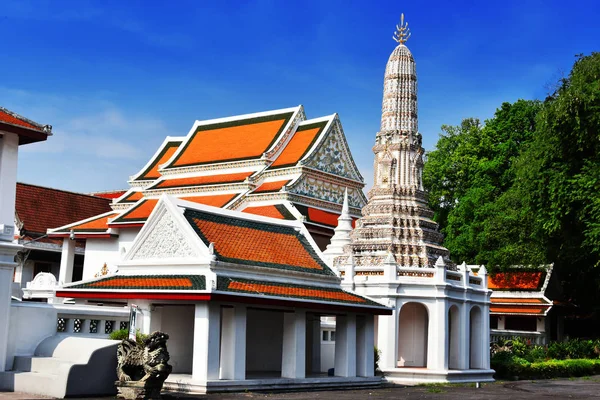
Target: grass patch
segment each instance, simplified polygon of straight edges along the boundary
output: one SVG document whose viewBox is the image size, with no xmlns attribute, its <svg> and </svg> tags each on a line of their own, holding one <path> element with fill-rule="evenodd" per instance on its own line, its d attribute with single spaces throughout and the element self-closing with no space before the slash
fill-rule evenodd
<svg viewBox="0 0 600 400">
<path fill-rule="evenodd" d="M 427 392 L 432 393 L 441 393 L 445 392 L 444 390 L 438 387 L 431 387 L 427 389 Z"/>
</svg>

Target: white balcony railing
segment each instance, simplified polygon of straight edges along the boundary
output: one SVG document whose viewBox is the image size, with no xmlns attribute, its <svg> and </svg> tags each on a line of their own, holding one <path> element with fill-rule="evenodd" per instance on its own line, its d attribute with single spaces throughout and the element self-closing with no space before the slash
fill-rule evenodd
<svg viewBox="0 0 600 400">
<path fill-rule="evenodd" d="M 547 344 L 547 337 L 546 332 L 519 331 L 515 330 L 504 330 L 490 329 L 490 341 L 492 344 L 497 342 L 501 340 L 513 340 L 516 338 L 522 339 L 532 344 L 539 345 L 543 345 Z"/>
</svg>

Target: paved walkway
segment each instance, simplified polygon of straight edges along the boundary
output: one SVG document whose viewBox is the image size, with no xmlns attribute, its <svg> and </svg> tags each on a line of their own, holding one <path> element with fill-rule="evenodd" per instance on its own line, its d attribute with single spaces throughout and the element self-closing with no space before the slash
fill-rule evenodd
<svg viewBox="0 0 600 400">
<path fill-rule="evenodd" d="M 460 400 L 498 400 L 502 399 L 519 400 L 546 399 L 600 399 L 600 375 L 587 378 L 547 380 L 534 381 L 498 382 L 491 384 L 486 384 L 477 389 L 471 385 L 437 385 L 406 387 L 399 387 L 395 386 L 376 389 L 360 390 L 343 390 L 285 393 L 251 393 L 217 394 L 195 397 L 199 399 L 214 400 L 240 400 L 249 399 L 290 400 L 325 400 L 329 399 L 338 400 L 360 400 L 365 399 L 382 400 L 411 399 Z M 44 397 L 19 393 L 12 393 L 0 392 L 0 400 L 26 400 L 45 399 Z M 165 400 L 173 399 L 173 397 L 165 396 Z M 186 400 L 190 397 L 181 397 Z M 85 400 L 95 400 L 89 398 Z"/>
</svg>

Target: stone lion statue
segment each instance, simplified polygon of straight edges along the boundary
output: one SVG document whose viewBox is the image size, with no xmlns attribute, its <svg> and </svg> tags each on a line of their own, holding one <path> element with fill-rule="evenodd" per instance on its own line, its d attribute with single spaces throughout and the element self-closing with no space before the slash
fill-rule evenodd
<svg viewBox="0 0 600 400">
<path fill-rule="evenodd" d="M 117 386 L 125 386 L 129 387 L 138 386 L 155 391 L 158 390 L 158 396 L 164 382 L 172 370 L 172 366 L 168 364 L 169 358 L 166 343 L 169 338 L 168 334 L 156 331 L 148 336 L 141 345 L 130 339 L 124 339 L 119 345 L 117 351 L 117 375 L 118 379 Z"/>
</svg>

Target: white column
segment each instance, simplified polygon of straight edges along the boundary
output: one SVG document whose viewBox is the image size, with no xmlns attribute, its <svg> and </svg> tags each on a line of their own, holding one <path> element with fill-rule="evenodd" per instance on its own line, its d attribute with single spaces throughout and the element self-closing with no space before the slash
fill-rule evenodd
<svg viewBox="0 0 600 400">
<path fill-rule="evenodd" d="M 470 313 L 469 315 L 470 308 L 470 304 L 468 303 L 461 304 L 459 309 L 460 317 L 460 340 L 459 353 L 460 351 L 459 368 L 462 369 L 470 369 Z"/>
<path fill-rule="evenodd" d="M 58 281 L 62 284 L 64 284 L 72 282 L 73 270 L 75 251 L 75 240 L 71 240 L 70 238 L 64 238 L 63 241 L 62 252 L 61 256 L 59 276 Z"/>
<path fill-rule="evenodd" d="M 497 329 L 500 330 L 505 330 L 505 316 L 500 315 L 499 317 L 498 315 L 498 322 Z"/>
<path fill-rule="evenodd" d="M 148 334 L 152 333 L 153 322 L 152 324 L 153 316 L 153 306 L 150 301 L 146 300 L 135 300 L 130 302 L 130 304 L 134 304 L 138 307 L 138 311 L 136 315 L 136 325 L 135 329 L 140 331 L 140 333 L 148 335 Z M 115 321 L 115 330 L 119 328 L 119 321 Z"/>
<path fill-rule="evenodd" d="M 219 379 L 220 315 L 220 308 L 217 304 L 206 302 L 195 304 L 194 336 L 193 341 L 193 349 L 192 380 L 199 382 L 204 382 Z"/>
<path fill-rule="evenodd" d="M 321 320 L 319 315 L 310 314 L 307 318 L 307 371 L 314 373 L 320 373 L 321 367 L 321 335 L 320 330 Z"/>
<path fill-rule="evenodd" d="M 482 340 L 481 346 L 482 350 L 482 368 L 490 369 L 490 328 L 489 309 L 489 305 L 481 306 L 482 310 L 482 332 L 481 336 Z"/>
<path fill-rule="evenodd" d="M 447 338 L 448 332 L 448 314 L 446 308 L 445 300 L 437 300 L 435 304 L 431 306 L 430 311 L 428 334 L 427 365 L 427 369 L 448 370 L 448 342 Z"/>
<path fill-rule="evenodd" d="M 0 241 L 11 242 L 14 240 L 14 230 L 15 208 L 18 153 L 18 148 L 19 140 L 18 135 L 12 133 L 4 132 L 0 137 Z"/>
<path fill-rule="evenodd" d="M 349 377 L 356 377 L 356 315 L 351 313 L 345 315 L 336 317 L 336 331 L 335 354 L 334 372 L 336 376 Z"/>
<path fill-rule="evenodd" d="M 297 310 L 292 313 L 288 312 L 284 313 L 283 340 L 282 363 L 282 377 L 287 378 L 293 378 L 300 379 L 305 378 L 305 373 L 306 367 L 305 363 L 306 357 L 306 312 L 302 310 Z"/>
<path fill-rule="evenodd" d="M 397 327 L 398 319 L 397 309 L 394 309 L 392 315 L 380 315 L 378 318 L 378 326 L 377 330 L 378 336 L 378 349 L 381 351 L 379 365 L 381 369 L 389 369 L 397 367 L 398 349 L 397 345 L 398 341 L 397 337 L 398 333 Z"/>
<path fill-rule="evenodd" d="M 356 375 L 363 377 L 370 377 L 374 376 L 374 315 L 367 315 L 365 316 L 358 316 L 356 324 Z"/>
<path fill-rule="evenodd" d="M 246 368 L 246 333 L 247 311 L 245 306 L 239 305 L 232 307 L 224 307 L 221 309 L 222 323 L 220 357 L 220 379 L 241 380 L 245 380 Z"/>
</svg>

